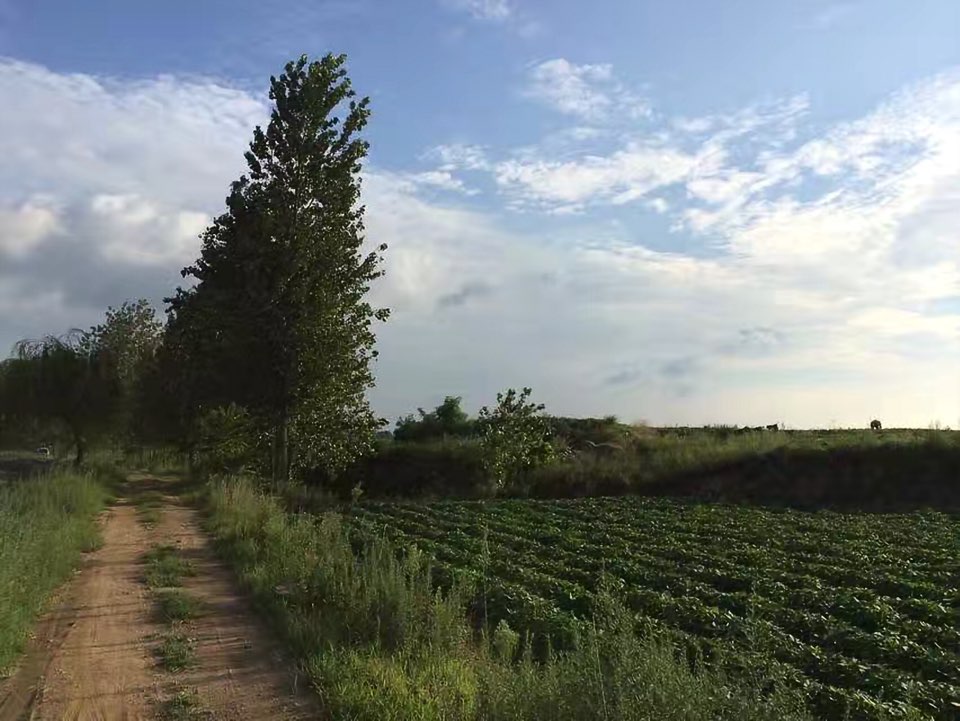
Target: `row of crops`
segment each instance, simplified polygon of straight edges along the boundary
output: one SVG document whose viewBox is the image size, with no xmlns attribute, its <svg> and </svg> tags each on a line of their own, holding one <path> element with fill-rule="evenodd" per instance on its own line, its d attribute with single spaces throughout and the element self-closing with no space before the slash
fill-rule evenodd
<svg viewBox="0 0 960 721">
<path fill-rule="evenodd" d="M 435 558 L 438 577 L 448 582 L 463 574 L 474 576 L 483 592 L 483 606 L 492 622 L 505 618 L 513 628 L 531 631 L 562 645 L 591 615 L 599 586 L 612 587 L 642 622 L 661 627 L 708 650 L 718 648 L 762 655 L 768 663 L 804 687 L 821 716 L 835 718 L 960 718 L 960 521 L 940 513 L 919 513 L 907 515 L 808 513 L 635 498 L 596 498 L 559 501 L 444 502 L 432 504 L 368 504 L 356 507 L 352 522 L 363 532 L 386 534 L 401 544 L 412 543 Z"/>
</svg>

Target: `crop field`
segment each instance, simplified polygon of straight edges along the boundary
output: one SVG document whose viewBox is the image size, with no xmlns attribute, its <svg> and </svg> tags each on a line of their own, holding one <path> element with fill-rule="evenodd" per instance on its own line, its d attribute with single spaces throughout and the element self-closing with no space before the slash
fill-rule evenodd
<svg viewBox="0 0 960 721">
<path fill-rule="evenodd" d="M 953 719 L 960 717 L 960 518 L 938 513 L 888 514 L 809 513 L 635 498 L 598 498 L 577 500 L 363 504 L 354 508 L 352 521 L 361 532 L 384 534 L 402 544 L 413 544 L 436 559 L 436 576 L 444 582 L 461 573 L 476 577 L 490 621 L 506 620 L 512 628 L 547 635 L 561 644 L 589 617 L 598 588 L 605 578 L 642 622 L 666 629 L 704 649 L 721 648 L 731 653 L 760 654 L 806 690 L 818 715 L 827 718 L 920 718 Z"/>
</svg>

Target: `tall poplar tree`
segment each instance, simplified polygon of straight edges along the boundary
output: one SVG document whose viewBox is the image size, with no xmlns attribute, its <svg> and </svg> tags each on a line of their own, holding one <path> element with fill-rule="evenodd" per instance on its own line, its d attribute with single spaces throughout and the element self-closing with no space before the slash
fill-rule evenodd
<svg viewBox="0 0 960 721">
<path fill-rule="evenodd" d="M 359 204 L 361 164 L 369 145 L 358 136 L 369 118 L 368 98 L 357 99 L 344 68 L 345 56 L 330 54 L 309 64 L 306 56 L 287 64 L 279 78 L 271 77 L 270 99 L 275 103 L 267 130 L 257 127 L 246 158 L 249 173 L 233 183 L 226 210 L 203 235 L 201 257 L 182 273 L 197 278 L 198 286 L 173 300 L 173 312 L 187 311 L 203 325 L 203 358 L 196 360 L 215 374 L 216 402 L 239 402 L 271 429 L 274 478 L 287 479 L 292 464 L 337 472 L 368 446 L 379 422 L 367 404 L 366 391 L 374 384 L 370 364 L 375 355 L 373 321 L 387 319 L 387 309 L 374 309 L 365 297 L 372 281 L 381 275 L 383 245 L 363 254 L 363 206 Z"/>
</svg>

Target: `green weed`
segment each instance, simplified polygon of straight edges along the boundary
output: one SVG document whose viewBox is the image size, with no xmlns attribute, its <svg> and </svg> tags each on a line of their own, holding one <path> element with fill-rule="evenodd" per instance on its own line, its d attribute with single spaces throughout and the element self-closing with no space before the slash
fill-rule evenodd
<svg viewBox="0 0 960 721">
<path fill-rule="evenodd" d="M 157 601 L 159 612 L 164 621 L 168 623 L 184 622 L 198 617 L 203 611 L 202 605 L 199 600 L 181 590 L 166 588 L 157 591 Z"/>
<path fill-rule="evenodd" d="M 183 576 L 189 576 L 194 574 L 194 570 L 190 564 L 179 557 L 175 547 L 168 545 L 160 545 L 148 552 L 144 559 L 146 567 L 145 578 L 147 585 L 152 589 L 181 586 Z"/>
<path fill-rule="evenodd" d="M 211 712 L 203 708 L 198 693 L 194 691 L 181 690 L 176 691 L 175 695 L 163 702 L 160 706 L 159 715 L 160 721 L 195 721 L 212 718 Z"/>
<path fill-rule="evenodd" d="M 166 670 L 175 672 L 183 670 L 195 664 L 195 647 L 193 639 L 181 633 L 172 633 L 163 638 L 157 650 L 157 655 L 161 666 Z"/>
</svg>

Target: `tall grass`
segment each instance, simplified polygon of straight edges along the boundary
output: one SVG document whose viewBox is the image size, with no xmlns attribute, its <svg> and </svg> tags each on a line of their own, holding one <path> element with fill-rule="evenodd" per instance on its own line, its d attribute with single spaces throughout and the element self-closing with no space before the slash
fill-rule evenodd
<svg viewBox="0 0 960 721">
<path fill-rule="evenodd" d="M 445 594 L 434 589 L 427 560 L 413 551 L 400 555 L 384 541 L 370 541 L 355 549 L 338 516 L 286 515 L 277 499 L 260 493 L 249 480 L 227 479 L 214 484 L 209 495 L 210 526 L 222 551 L 303 665 L 332 717 L 360 721 L 421 720 L 468 721 L 619 719 L 630 720 L 807 719 L 801 700 L 779 684 L 733 678 L 717 668 L 693 671 L 667 639 L 653 635 L 636 635 L 631 616 L 610 598 L 597 611 L 597 626 L 586 631 L 573 650 L 551 655 L 545 663 L 533 660 L 519 636 L 505 625 L 479 635 L 467 619 L 467 589 L 457 587 Z"/>
<path fill-rule="evenodd" d="M 29 630 L 50 594 L 69 574 L 78 562 L 81 552 L 95 549 L 100 541 L 95 515 L 104 505 L 109 495 L 100 477 L 91 472 L 56 471 L 50 474 L 34 476 L 0 487 L 0 676 L 8 669 L 20 651 Z"/>
</svg>

